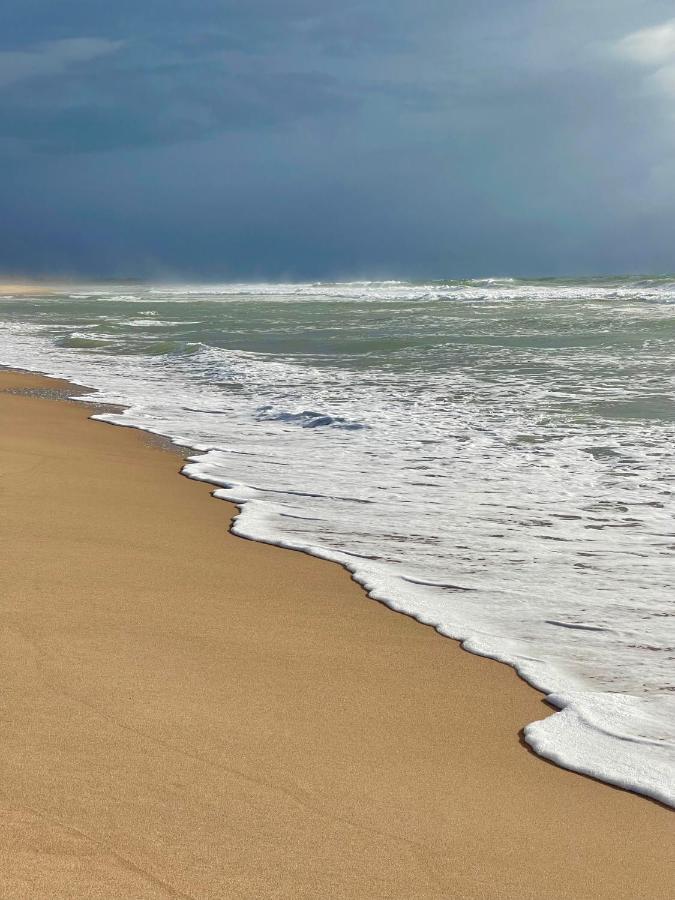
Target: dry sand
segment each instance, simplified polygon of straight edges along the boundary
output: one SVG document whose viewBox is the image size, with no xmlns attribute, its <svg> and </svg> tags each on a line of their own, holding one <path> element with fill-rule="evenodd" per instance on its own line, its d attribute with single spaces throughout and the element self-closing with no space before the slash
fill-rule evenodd
<svg viewBox="0 0 675 900">
<path fill-rule="evenodd" d="M 39 294 L 51 294 L 56 288 L 51 282 L 49 285 L 38 282 L 8 281 L 4 281 L 0 280 L 0 295 L 29 296 Z"/>
<path fill-rule="evenodd" d="M 235 538 L 226 533 L 233 507 L 209 497 L 208 487 L 178 476 L 180 459 L 141 433 L 90 421 L 85 405 L 0 392 L 0 612 L 0 896 L 4 898 L 453 898 L 674 898 L 673 813 L 658 804 L 554 767 L 520 746 L 519 729 L 548 712 L 540 697 L 505 666 L 467 654 L 453 642 L 369 599 L 340 567 L 304 555 Z M 0 372 L 0 388 L 54 386 L 54 381 Z"/>
</svg>

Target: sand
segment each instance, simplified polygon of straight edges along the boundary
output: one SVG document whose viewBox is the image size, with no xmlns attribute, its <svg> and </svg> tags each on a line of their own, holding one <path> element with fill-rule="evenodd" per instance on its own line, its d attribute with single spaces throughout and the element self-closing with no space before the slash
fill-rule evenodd
<svg viewBox="0 0 675 900">
<path fill-rule="evenodd" d="M 12 281 L 0 280 L 0 295 L 30 296 L 34 295 L 49 294 L 57 289 L 51 282 L 49 285 L 38 282 L 16 281 Z"/>
<path fill-rule="evenodd" d="M 234 508 L 210 497 L 208 487 L 179 476 L 180 457 L 140 432 L 90 421 L 86 405 L 48 398 L 59 382 L 0 372 L 0 624 L 0 896 L 10 898 L 569 898 L 674 898 L 673 812 L 645 799 L 558 768 L 534 756 L 518 739 L 522 726 L 551 712 L 538 695 L 505 666 L 465 653 L 453 641 L 370 600 L 340 567 L 296 553 L 235 538 L 226 532 Z M 40 396 L 19 396 L 6 389 L 48 389 Z"/>
</svg>

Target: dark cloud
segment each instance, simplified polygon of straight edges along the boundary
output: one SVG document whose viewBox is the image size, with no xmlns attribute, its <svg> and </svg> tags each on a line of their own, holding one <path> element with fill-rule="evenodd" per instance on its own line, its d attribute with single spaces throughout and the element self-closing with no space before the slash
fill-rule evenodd
<svg viewBox="0 0 675 900">
<path fill-rule="evenodd" d="M 39 73 L 13 84 L 11 91 L 0 91 L 0 136 L 25 141 L 25 149 L 43 153 L 104 151 L 124 147 L 199 140 L 224 131 L 250 128 L 262 131 L 273 126 L 282 126 L 301 117 L 331 115 L 350 108 L 357 101 L 344 93 L 335 78 L 319 73 L 265 71 L 237 55 L 214 59 L 205 54 L 154 56 L 152 64 L 143 49 L 123 47 L 112 54 L 85 62 L 74 61 L 63 72 Z"/>
<path fill-rule="evenodd" d="M 671 5 L 660 0 L 570 0 L 562 5 L 523 0 L 426 1 L 420 8 L 402 0 L 346 0 L 338 5 L 306 0 L 125 0 L 103 5 L 87 0 L 8 0 L 0 9 L 0 193 L 0 266 L 14 270 L 58 269 L 93 274 L 170 273 L 220 277 L 376 274 L 441 276 L 498 272 L 550 272 L 672 267 L 671 248 L 675 235 L 672 101 L 675 97 L 675 29 Z"/>
<path fill-rule="evenodd" d="M 331 57 L 351 56 L 395 45 L 391 18 L 376 15 L 377 3 L 367 11 L 347 2 L 338 12 L 318 13 L 314 4 L 298 2 L 280 4 L 252 0 L 243 11 L 234 4 L 201 2 L 187 4 L 177 0 L 168 11 L 165 4 L 121 2 L 97 11 L 90 3 L 66 2 L 56 16 L 47 4 L 32 3 L 4 34 L 15 32 L 16 45 L 0 53 L 0 136 L 26 142 L 26 148 L 45 152 L 92 151 L 139 145 L 199 140 L 222 131 L 280 126 L 302 117 L 332 115 L 353 109 L 369 94 L 390 90 L 389 86 L 367 77 L 355 80 L 329 63 Z M 392 86 L 404 101 L 428 95 L 419 85 Z"/>
</svg>

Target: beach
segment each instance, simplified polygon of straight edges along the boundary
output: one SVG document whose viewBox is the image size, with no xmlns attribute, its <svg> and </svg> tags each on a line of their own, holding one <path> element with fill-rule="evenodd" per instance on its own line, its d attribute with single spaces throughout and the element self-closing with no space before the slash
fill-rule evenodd
<svg viewBox="0 0 675 900">
<path fill-rule="evenodd" d="M 146 433 L 89 420 L 90 408 L 60 398 L 66 383 L 4 371 L 0 375 L 0 496 L 2 504 L 2 686 L 0 895 L 8 897 L 391 898 L 671 898 L 675 874 L 672 811 L 650 800 L 556 767 L 531 753 L 518 737 L 523 726 L 551 712 L 539 695 L 506 666 L 463 652 L 457 643 L 369 598 L 337 564 L 227 534 L 234 507 L 210 497 L 210 486 L 180 477 L 181 455 Z"/>
<path fill-rule="evenodd" d="M 23 296 L 31 296 L 48 294 L 54 289 L 53 285 L 46 285 L 39 282 L 26 280 L 8 281 L 10 280 L 0 280 L 0 296 L 4 295 Z"/>
</svg>

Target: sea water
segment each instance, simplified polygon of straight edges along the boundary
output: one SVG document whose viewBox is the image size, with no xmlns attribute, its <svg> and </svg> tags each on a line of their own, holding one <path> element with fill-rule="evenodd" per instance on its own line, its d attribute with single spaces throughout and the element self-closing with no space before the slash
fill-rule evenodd
<svg viewBox="0 0 675 900">
<path fill-rule="evenodd" d="M 463 642 L 468 650 L 507 662 L 547 696 L 557 713 L 525 727 L 525 739 L 537 753 L 560 764 L 675 806 L 675 278 L 594 279 L 195 285 L 95 284 L 29 296 L 0 298 L 0 363 L 70 379 L 97 389 L 85 399 L 126 407 L 99 418 L 165 435 L 194 449 L 184 473 L 217 486 L 216 495 L 239 504 L 235 533 L 316 554 L 343 563 L 374 597 Z"/>
</svg>

